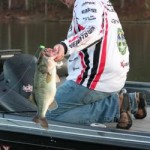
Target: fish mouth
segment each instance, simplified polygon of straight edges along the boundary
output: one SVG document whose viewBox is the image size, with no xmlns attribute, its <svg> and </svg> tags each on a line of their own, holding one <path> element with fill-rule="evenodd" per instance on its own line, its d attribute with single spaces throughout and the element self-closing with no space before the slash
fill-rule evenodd
<svg viewBox="0 0 150 150">
<path fill-rule="evenodd" d="M 47 57 L 51 57 L 49 52 L 42 51 L 40 55 L 42 57 L 46 56 Z"/>
<path fill-rule="evenodd" d="M 42 55 L 49 57 L 54 58 L 57 56 L 58 52 L 58 51 L 53 50 L 55 49 L 50 48 L 46 48 L 43 52 L 42 50 Z"/>
</svg>

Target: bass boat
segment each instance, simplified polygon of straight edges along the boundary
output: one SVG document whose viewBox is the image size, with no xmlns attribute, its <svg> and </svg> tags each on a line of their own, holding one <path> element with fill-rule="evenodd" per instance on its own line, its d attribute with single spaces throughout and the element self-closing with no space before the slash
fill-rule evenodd
<svg viewBox="0 0 150 150">
<path fill-rule="evenodd" d="M 34 56 L 27 54 L 18 53 L 18 49 L 16 54 L 11 57 L 5 57 L 1 62 L 0 89 L 0 150 L 26 150 L 26 149 L 30 150 L 34 149 L 38 150 L 45 149 L 56 150 L 54 149 L 71 150 L 104 150 L 108 149 L 113 150 L 149 150 L 150 148 L 150 83 L 144 82 L 127 81 L 125 85 L 125 89 L 129 92 L 143 92 L 146 94 L 148 107 L 147 109 L 148 113 L 146 118 L 142 120 L 133 119 L 133 125 L 130 130 L 116 129 L 116 123 L 108 123 L 104 125 L 97 123 L 92 124 L 92 126 L 86 126 L 55 121 L 48 121 L 49 126 L 48 129 L 43 129 L 40 125 L 36 124 L 31 120 L 36 113 L 36 108 L 28 99 L 31 93 L 32 89 L 35 68 L 37 60 Z M 65 60 L 64 62 L 64 67 L 58 71 L 62 83 L 64 81 L 67 74 Z M 4 52 L 0 54 L 4 56 Z"/>
</svg>

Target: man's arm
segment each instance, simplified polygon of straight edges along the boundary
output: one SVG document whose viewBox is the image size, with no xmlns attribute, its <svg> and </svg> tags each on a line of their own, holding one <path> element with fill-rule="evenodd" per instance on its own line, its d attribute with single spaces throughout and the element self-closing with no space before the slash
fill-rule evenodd
<svg viewBox="0 0 150 150">
<path fill-rule="evenodd" d="M 74 10 L 74 11 L 76 18 L 73 18 L 77 21 L 79 32 L 73 36 L 70 37 L 63 41 L 62 41 L 61 45 L 62 44 L 67 54 L 70 54 L 77 51 L 80 51 L 86 48 L 91 46 L 101 40 L 103 36 L 103 25 L 104 9 L 100 1 L 96 0 L 91 1 L 83 0 L 82 1 L 78 1 L 77 5 Z"/>
</svg>

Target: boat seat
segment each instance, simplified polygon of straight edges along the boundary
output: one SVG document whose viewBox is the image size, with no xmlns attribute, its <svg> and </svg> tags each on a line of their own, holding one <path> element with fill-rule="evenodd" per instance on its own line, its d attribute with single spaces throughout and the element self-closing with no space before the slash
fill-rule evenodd
<svg viewBox="0 0 150 150">
<path fill-rule="evenodd" d="M 19 54 L 10 58 L 5 61 L 3 66 L 4 80 L 7 85 L 10 89 L 15 91 L 25 97 L 25 98 L 29 98 L 29 95 L 30 97 L 32 91 L 31 91 L 33 86 L 34 76 L 35 68 L 37 60 L 37 58 L 31 55 L 27 54 Z"/>
<path fill-rule="evenodd" d="M 5 61 L 3 67 L 4 79 L 7 84 L 8 87 L 20 94 L 26 98 L 29 98 L 30 94 L 31 96 L 30 88 L 34 87 L 33 86 L 35 69 L 37 61 L 37 59 L 36 57 L 29 54 L 19 54 L 10 58 Z M 64 77 L 68 76 L 67 75 L 67 61 L 65 58 L 63 61 L 63 65 L 59 68 L 61 69 L 57 69 L 57 73 L 60 78 L 63 78 L 63 82 L 64 81 Z"/>
<path fill-rule="evenodd" d="M 8 115 L 16 115 L 21 116 L 19 115 L 26 117 L 30 117 L 28 116 L 33 117 L 36 113 L 36 107 L 33 105 L 32 105 L 30 101 L 29 101 L 25 98 L 13 90 L 12 90 L 6 85 L 2 86 L 4 87 L 0 87 L 0 113 L 4 114 L 3 115 L 3 116 Z"/>
</svg>

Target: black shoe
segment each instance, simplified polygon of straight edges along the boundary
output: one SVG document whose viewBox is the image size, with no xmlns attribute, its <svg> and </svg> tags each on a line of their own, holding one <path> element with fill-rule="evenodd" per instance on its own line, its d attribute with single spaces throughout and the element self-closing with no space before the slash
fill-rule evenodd
<svg viewBox="0 0 150 150">
<path fill-rule="evenodd" d="M 135 118 L 138 119 L 142 119 L 146 117 L 147 115 L 147 108 L 146 95 L 143 93 L 139 93 L 139 97 L 138 110 L 134 115 Z"/>
<path fill-rule="evenodd" d="M 131 115 L 130 106 L 129 95 L 126 93 L 123 94 L 123 99 L 122 104 L 120 110 L 120 118 L 117 124 L 116 128 L 123 129 L 129 129 L 132 125 L 132 119 Z"/>
</svg>

